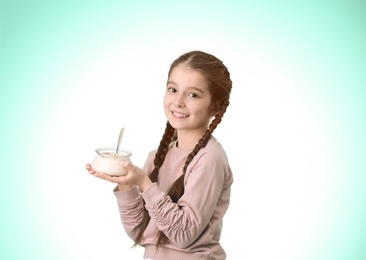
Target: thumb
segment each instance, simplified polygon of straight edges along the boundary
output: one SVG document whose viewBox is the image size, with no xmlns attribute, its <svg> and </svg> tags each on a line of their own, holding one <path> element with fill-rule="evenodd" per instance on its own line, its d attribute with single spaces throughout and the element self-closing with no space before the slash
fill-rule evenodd
<svg viewBox="0 0 366 260">
<path fill-rule="evenodd" d="M 133 166 L 132 162 L 129 160 L 123 160 L 120 164 L 122 167 L 128 169 L 126 170 L 130 170 Z"/>
</svg>

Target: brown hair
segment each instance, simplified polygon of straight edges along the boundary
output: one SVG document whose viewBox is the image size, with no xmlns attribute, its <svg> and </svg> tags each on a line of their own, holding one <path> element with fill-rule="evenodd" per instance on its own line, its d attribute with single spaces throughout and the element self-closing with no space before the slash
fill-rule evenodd
<svg viewBox="0 0 366 260">
<path fill-rule="evenodd" d="M 184 176 L 189 164 L 201 148 L 205 147 L 213 132 L 221 121 L 228 106 L 232 86 L 232 82 L 230 78 L 230 74 L 228 70 L 221 60 L 210 54 L 200 51 L 191 51 L 180 56 L 171 64 L 168 76 L 168 80 L 173 69 L 180 64 L 182 64 L 201 73 L 207 81 L 212 100 L 211 100 L 213 108 L 215 112 L 215 116 L 205 133 L 188 156 L 184 165 L 182 175 L 172 184 L 167 193 L 176 204 L 184 192 Z M 155 156 L 154 163 L 154 169 L 149 176 L 152 182 L 157 182 L 160 168 L 164 161 L 169 148 L 170 143 L 177 139 L 175 129 L 167 122 L 166 127 Z M 144 210 L 144 214 L 137 238 L 135 240 L 135 245 L 139 244 L 142 240 L 143 234 L 150 220 L 150 217 L 145 207 Z M 167 244 L 169 240 L 163 232 L 158 231 L 157 247 Z"/>
</svg>

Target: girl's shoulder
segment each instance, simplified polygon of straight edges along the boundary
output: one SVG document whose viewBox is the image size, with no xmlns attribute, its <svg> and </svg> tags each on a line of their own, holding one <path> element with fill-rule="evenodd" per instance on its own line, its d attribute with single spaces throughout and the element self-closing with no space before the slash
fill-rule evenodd
<svg viewBox="0 0 366 260">
<path fill-rule="evenodd" d="M 213 136 L 211 136 L 211 137 L 204 148 L 202 148 L 202 151 L 209 152 L 217 153 L 221 154 L 225 154 L 226 156 L 226 153 L 223 147 L 219 141 Z"/>
<path fill-rule="evenodd" d="M 228 160 L 227 155 L 223 147 L 214 136 L 211 136 L 210 140 L 208 142 L 205 147 L 202 148 L 198 153 L 196 157 L 197 160 L 202 160 L 204 157 L 205 159 L 206 160 L 220 162 L 226 164 L 228 163 Z"/>
</svg>

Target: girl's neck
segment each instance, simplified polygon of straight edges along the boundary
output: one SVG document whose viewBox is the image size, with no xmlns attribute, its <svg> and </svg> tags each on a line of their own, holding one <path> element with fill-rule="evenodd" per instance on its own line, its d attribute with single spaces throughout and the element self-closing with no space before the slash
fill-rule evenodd
<svg viewBox="0 0 366 260">
<path fill-rule="evenodd" d="M 177 134 L 178 148 L 189 149 L 194 149 L 200 139 L 201 139 L 205 132 L 201 131 L 179 131 L 178 129 Z"/>
</svg>

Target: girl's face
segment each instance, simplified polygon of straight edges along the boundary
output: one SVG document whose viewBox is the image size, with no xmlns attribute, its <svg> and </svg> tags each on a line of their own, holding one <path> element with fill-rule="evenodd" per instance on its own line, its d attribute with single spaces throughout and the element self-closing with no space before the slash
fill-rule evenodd
<svg viewBox="0 0 366 260">
<path fill-rule="evenodd" d="M 208 85 L 204 77 L 199 72 L 181 64 L 173 69 L 169 77 L 164 98 L 164 111 L 171 126 L 181 132 L 189 130 L 201 135 L 206 131 L 211 118 L 214 114 L 211 108 L 211 95 L 208 89 Z"/>
</svg>

